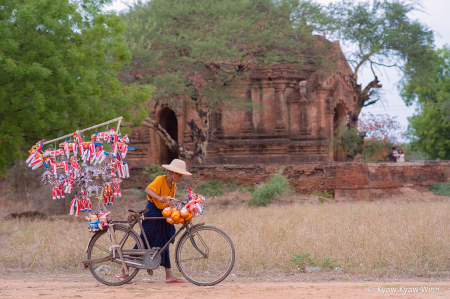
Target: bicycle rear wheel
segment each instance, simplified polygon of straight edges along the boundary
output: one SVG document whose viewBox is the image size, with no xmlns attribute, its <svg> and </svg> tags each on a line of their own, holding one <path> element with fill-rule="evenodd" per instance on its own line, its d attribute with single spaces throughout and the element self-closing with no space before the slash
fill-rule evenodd
<svg viewBox="0 0 450 299">
<path fill-rule="evenodd" d="M 108 261 L 103 261 L 99 263 L 89 263 L 89 269 L 94 278 L 105 285 L 112 286 L 118 286 L 126 283 L 132 280 L 140 270 L 136 268 L 129 268 L 129 277 L 122 281 L 118 280 L 115 276 L 120 275 L 122 264 L 116 260 L 110 260 Z M 110 256 L 110 248 L 112 243 L 110 233 L 105 229 L 96 233 L 89 245 L 87 253 L 87 260 L 100 259 Z M 132 249 L 137 244 L 138 249 L 143 249 L 144 247 L 140 236 L 134 231 L 126 233 L 128 227 L 120 224 L 115 224 L 114 226 L 117 242 L 119 242 L 122 249 Z M 116 259 L 119 259 L 118 253 L 116 251 Z"/>
<path fill-rule="evenodd" d="M 229 274 L 234 266 L 235 256 L 235 252 L 233 244 L 228 235 L 221 230 L 217 228 L 209 226 L 202 226 L 191 229 L 191 236 L 186 232 L 181 238 L 177 244 L 175 255 L 176 255 L 176 263 L 179 270 L 186 279 L 192 283 L 201 286 L 212 286 L 224 280 Z"/>
</svg>

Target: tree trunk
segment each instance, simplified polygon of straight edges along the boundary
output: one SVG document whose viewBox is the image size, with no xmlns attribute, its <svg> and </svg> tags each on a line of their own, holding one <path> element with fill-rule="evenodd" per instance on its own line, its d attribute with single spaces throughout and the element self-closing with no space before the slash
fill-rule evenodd
<svg viewBox="0 0 450 299">
<path fill-rule="evenodd" d="M 374 104 L 379 100 L 369 101 L 374 92 L 374 88 L 378 89 L 382 87 L 376 75 L 374 80 L 369 83 L 358 95 L 358 99 L 355 106 L 355 110 L 353 112 L 349 112 L 349 118 L 347 126 L 353 128 L 357 128 L 357 123 L 361 112 L 364 107 Z M 356 81 L 350 80 L 350 81 L 356 91 L 358 87 Z"/>
<path fill-rule="evenodd" d="M 195 162 L 202 165 L 206 160 L 206 156 L 208 143 L 212 138 L 215 131 L 211 133 L 211 127 L 210 122 L 211 114 L 211 110 L 208 106 L 204 111 L 200 106 L 196 104 L 196 108 L 201 120 L 201 128 L 199 128 L 193 119 L 190 121 L 186 122 L 192 131 L 190 136 L 196 150 L 192 151 L 175 141 L 161 125 L 150 117 L 147 117 L 141 125 L 147 127 L 154 129 L 169 148 L 171 150 L 175 152 L 180 156 L 184 158 Z M 123 126 L 133 126 L 133 124 L 129 122 L 122 122 Z"/>
</svg>

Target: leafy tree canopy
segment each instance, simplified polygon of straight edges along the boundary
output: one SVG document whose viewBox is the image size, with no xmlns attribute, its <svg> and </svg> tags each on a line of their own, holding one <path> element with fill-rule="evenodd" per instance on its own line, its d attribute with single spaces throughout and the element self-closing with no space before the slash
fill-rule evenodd
<svg viewBox="0 0 450 299">
<path fill-rule="evenodd" d="M 356 87 L 360 69 L 364 67 L 370 67 L 374 76 L 374 80 L 361 90 L 357 104 L 352 116 L 353 126 L 355 126 L 362 108 L 376 103 L 380 98 L 376 93 L 377 89 L 382 87 L 375 73 L 384 67 L 394 67 L 405 73 L 406 76 L 413 76 L 427 67 L 428 61 L 432 58 L 431 51 L 434 42 L 433 33 L 425 24 L 411 18 L 411 13 L 421 9 L 420 1 L 388 0 L 357 1 L 349 0 L 344 0 L 329 4 L 326 8 L 328 18 L 323 28 L 336 38 L 345 43 L 350 50 L 345 54 L 354 68 L 353 83 Z"/>
<path fill-rule="evenodd" d="M 419 113 L 409 118 L 409 124 L 408 131 L 412 141 L 413 149 L 426 153 L 430 159 L 450 159 L 450 47 L 446 46 L 433 52 L 435 57 L 429 61 L 429 67 L 423 73 L 417 72 L 411 75 L 405 80 L 402 95 L 407 105 L 416 103 L 419 108 Z"/>
<path fill-rule="evenodd" d="M 13 0 L 4 0 L 0 7 L 0 171 L 18 158 L 41 138 L 49 139 L 88 125 L 122 115 L 127 119 L 139 122 L 147 113 L 144 103 L 150 98 L 151 89 L 147 87 L 125 86 L 117 79 L 116 73 L 131 57 L 123 38 L 124 24 L 114 13 L 102 13 L 101 10 L 110 0 L 29 0 L 25 1 Z"/>
<path fill-rule="evenodd" d="M 133 67 L 142 69 L 145 74 L 141 81 L 152 84 L 157 87 L 156 99 L 162 99 L 176 105 L 180 99 L 193 103 L 202 122 L 201 128 L 196 127 L 194 122 L 190 123 L 193 141 L 197 148 L 194 153 L 189 153 L 179 146 L 166 134 L 160 134 L 169 146 L 183 157 L 196 159 L 201 164 L 205 158 L 207 143 L 210 139 L 215 128 L 211 128 L 209 120 L 213 110 L 232 104 L 234 108 L 250 104 L 235 93 L 240 88 L 234 88 L 252 66 L 291 63 L 301 64 L 307 61 L 306 55 L 314 56 L 308 50 L 315 45 L 311 33 L 322 16 L 319 6 L 308 1 L 294 0 L 235 0 L 207 1 L 187 0 L 183 1 L 169 0 L 153 0 L 145 3 L 137 2 L 122 16 L 127 26 L 125 36 L 129 47 L 133 54 Z M 152 119 L 147 119 L 151 128 L 161 131 Z M 129 77 L 131 81 L 135 78 Z"/>
</svg>

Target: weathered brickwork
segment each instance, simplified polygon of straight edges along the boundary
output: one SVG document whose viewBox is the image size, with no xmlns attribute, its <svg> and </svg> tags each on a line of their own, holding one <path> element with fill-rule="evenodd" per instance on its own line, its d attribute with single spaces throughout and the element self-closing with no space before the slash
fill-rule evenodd
<svg viewBox="0 0 450 299">
<path fill-rule="evenodd" d="M 337 128 L 345 125 L 348 111 L 353 111 L 360 86 L 355 88 L 350 82 L 353 73 L 342 52 L 338 40 L 332 43 L 321 36 L 316 36 L 316 43 L 327 45 L 324 67 L 319 69 L 315 64 L 306 64 L 300 70 L 292 65 L 279 65 L 268 68 L 264 66 L 253 66 L 245 77 L 235 88 L 242 100 L 253 104 L 251 110 L 237 109 L 228 106 L 214 113 L 210 121 L 214 127 L 219 129 L 209 144 L 207 153 L 206 164 L 254 164 L 263 163 L 284 164 L 310 162 L 343 161 L 344 153 L 334 152 L 331 141 Z M 188 103 L 169 103 L 163 100 L 153 100 L 148 103 L 151 117 L 160 123 L 178 143 L 193 149 L 190 129 L 186 122 L 192 119 L 200 125 L 199 119 L 194 107 Z M 128 153 L 127 158 L 131 168 L 144 165 L 169 163 L 173 156 L 157 134 L 151 128 L 133 128 L 129 144 L 137 149 Z M 134 69 L 129 73 L 138 79 L 145 76 L 146 69 Z"/>
<path fill-rule="evenodd" d="M 336 199 L 341 200 L 377 199 L 392 195 L 398 194 L 408 188 L 414 188 L 427 187 L 433 184 L 450 181 L 450 161 L 429 161 L 427 162 L 390 163 L 337 163 L 333 162 L 321 163 L 303 163 L 283 165 L 279 164 L 235 165 L 212 165 L 190 166 L 189 170 L 193 173 L 193 177 L 184 177 L 180 187 L 189 186 L 194 186 L 207 181 L 212 177 L 227 182 L 253 186 L 266 181 L 276 172 L 284 167 L 284 175 L 288 178 L 296 193 L 310 195 L 314 190 L 327 191 L 334 194 Z M 142 174 L 142 169 L 132 169 L 134 181 L 124 180 L 124 188 L 132 187 L 145 188 L 149 182 L 149 178 Z"/>
</svg>

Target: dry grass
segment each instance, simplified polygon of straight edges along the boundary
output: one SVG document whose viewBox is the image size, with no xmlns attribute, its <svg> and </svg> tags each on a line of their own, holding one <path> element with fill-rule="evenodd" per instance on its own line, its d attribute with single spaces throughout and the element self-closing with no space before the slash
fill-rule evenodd
<svg viewBox="0 0 450 299">
<path fill-rule="evenodd" d="M 448 250 L 450 243 L 449 226 L 450 202 L 440 202 L 400 204 L 385 202 L 360 202 L 317 205 L 270 206 L 261 208 L 251 208 L 244 205 L 234 208 L 208 208 L 203 216 L 197 220 L 220 228 L 227 232 L 234 242 L 236 250 L 236 261 L 234 273 L 254 275 L 267 272 L 292 273 L 299 271 L 297 267 L 292 261 L 293 254 L 309 253 L 312 258 L 320 259 L 328 257 L 343 265 L 344 271 L 354 273 L 416 275 L 447 273 L 450 265 Z M 89 236 L 86 221 L 69 219 L 50 221 L 0 221 L 0 263 L 7 267 L 17 268 L 52 269 L 80 267 L 79 261 L 85 258 L 84 252 Z M 138 202 L 137 206 L 144 205 Z"/>
</svg>

